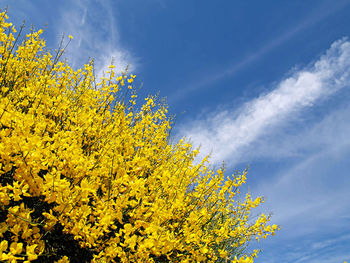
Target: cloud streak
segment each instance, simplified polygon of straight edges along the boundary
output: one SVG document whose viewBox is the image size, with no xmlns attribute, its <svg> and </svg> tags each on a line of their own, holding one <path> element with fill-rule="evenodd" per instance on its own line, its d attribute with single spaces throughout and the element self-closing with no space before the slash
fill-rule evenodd
<svg viewBox="0 0 350 263">
<path fill-rule="evenodd" d="M 240 160 L 240 152 L 247 147 L 261 136 L 270 132 L 277 126 L 287 122 L 304 109 L 312 106 L 319 101 L 324 99 L 350 84 L 350 42 L 345 39 L 341 39 L 333 43 L 328 51 L 317 61 L 305 69 L 294 73 L 293 75 L 281 81 L 274 90 L 251 101 L 242 106 L 240 110 L 227 110 L 214 113 L 204 119 L 195 121 L 190 125 L 180 127 L 180 136 L 185 136 L 191 139 L 195 146 L 201 144 L 201 151 L 205 155 L 213 151 L 212 160 L 215 164 L 229 159 L 231 165 Z"/>
<path fill-rule="evenodd" d="M 114 17 L 113 10 L 110 1 L 91 4 L 90 1 L 75 1 L 68 9 L 62 12 L 61 21 L 58 30 L 61 35 L 62 33 L 71 34 L 74 38 L 67 50 L 67 56 L 74 67 L 80 67 L 90 59 L 94 58 L 96 72 L 97 76 L 102 76 L 103 72 L 107 71 L 108 67 L 112 61 L 116 67 L 116 71 L 119 72 L 127 67 L 129 72 L 135 72 L 138 63 L 136 58 L 132 56 L 130 52 L 121 46 L 120 39 Z"/>
<path fill-rule="evenodd" d="M 243 58 L 239 61 L 224 69 L 222 69 L 214 74 L 209 74 L 209 76 L 204 76 L 202 80 L 194 83 L 191 83 L 184 88 L 178 90 L 173 94 L 170 97 L 172 101 L 176 101 L 187 96 L 190 93 L 210 85 L 225 78 L 236 74 L 248 66 L 257 61 L 264 56 L 291 39 L 301 32 L 309 28 L 330 16 L 350 4 L 350 2 L 346 0 L 342 1 L 337 1 L 336 3 L 332 2 L 332 4 L 322 4 L 301 21 L 289 28 L 282 34 L 277 36 L 266 43 L 263 43 L 259 49 L 253 51 L 247 56 Z"/>
</svg>

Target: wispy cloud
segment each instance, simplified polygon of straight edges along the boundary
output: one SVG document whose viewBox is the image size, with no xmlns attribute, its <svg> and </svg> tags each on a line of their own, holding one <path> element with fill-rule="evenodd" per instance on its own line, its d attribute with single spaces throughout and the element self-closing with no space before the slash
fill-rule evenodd
<svg viewBox="0 0 350 263">
<path fill-rule="evenodd" d="M 342 106 L 325 115 L 324 118 L 302 130 L 297 132 L 293 137 L 287 136 L 283 139 L 290 141 L 288 145 L 278 146 L 287 150 L 298 151 L 300 155 L 296 162 L 285 164 L 281 170 L 261 174 L 251 188 L 252 192 L 256 194 L 263 194 L 267 202 L 261 207 L 262 211 L 273 211 L 273 221 L 283 226 L 278 238 L 291 241 L 300 239 L 307 240 L 315 240 L 315 235 L 321 236 L 320 242 L 308 246 L 308 251 L 317 249 L 321 250 L 321 246 L 333 247 L 334 239 L 324 242 L 323 236 L 344 234 L 344 230 L 348 230 L 350 211 L 349 175 L 348 171 L 349 167 L 348 160 L 350 156 L 350 105 Z M 272 148 L 279 152 L 277 143 L 270 139 L 264 145 L 275 144 Z M 347 238 L 350 244 L 349 234 Z"/>
<path fill-rule="evenodd" d="M 69 8 L 62 12 L 60 24 L 57 30 L 61 35 L 63 33 L 72 35 L 74 37 L 67 50 L 67 55 L 70 62 L 76 67 L 80 67 L 90 59 L 94 59 L 97 76 L 102 76 L 102 73 L 105 72 L 112 61 L 116 68 L 117 72 L 124 70 L 128 67 L 128 72 L 134 72 L 137 67 L 138 61 L 128 50 L 122 47 L 120 38 L 117 26 L 117 22 L 113 13 L 113 8 L 110 1 L 89 3 L 91 1 L 76 1 L 70 4 Z"/>
<path fill-rule="evenodd" d="M 189 95 L 189 93 L 208 87 L 216 82 L 228 77 L 236 74 L 248 66 L 256 62 L 261 58 L 294 37 L 301 32 L 309 28 L 335 13 L 350 4 L 349 0 L 340 0 L 342 1 L 332 2 L 332 4 L 326 3 L 321 4 L 300 21 L 286 30 L 285 32 L 262 44 L 260 48 L 252 51 L 249 55 L 234 63 L 227 67 L 203 77 L 200 81 L 193 82 L 188 84 L 183 89 L 177 89 L 170 97 L 171 101 L 176 101 Z"/>
<path fill-rule="evenodd" d="M 297 72 L 290 78 L 279 83 L 275 90 L 247 103 L 248 107 L 238 113 L 234 121 L 241 116 L 262 116 L 254 113 L 259 107 L 251 105 L 259 105 L 262 112 L 271 112 L 272 108 L 277 113 L 263 116 L 274 116 L 272 122 L 267 120 L 267 124 L 259 128 L 252 140 L 248 140 L 245 146 L 237 145 L 247 159 L 252 160 L 256 157 L 276 161 L 283 157 L 283 167 L 266 173 L 259 173 L 251 187 L 252 192 L 256 194 L 264 194 L 266 202 L 260 211 L 273 211 L 273 222 L 281 225 L 282 229 L 276 238 L 268 246 L 264 246 L 265 250 L 260 262 L 281 262 L 278 253 L 283 254 L 283 262 L 296 262 L 300 263 L 319 262 L 342 262 L 350 257 L 348 250 L 350 239 L 348 232 L 348 227 L 350 215 L 350 206 L 348 201 L 350 197 L 348 176 L 350 149 L 350 108 L 347 98 L 349 94 L 350 80 L 350 43 L 344 39 L 335 42 L 324 55 L 307 69 Z M 302 127 L 293 127 L 292 132 L 286 133 L 286 129 L 278 129 L 283 125 L 293 126 L 302 115 L 310 113 L 304 109 L 314 105 L 325 104 L 333 99 L 333 106 L 327 105 L 326 110 L 317 116 L 317 121 L 304 122 Z M 305 83 L 299 78 L 306 74 L 314 77 L 309 84 L 304 86 L 305 91 L 301 91 L 295 83 Z M 275 95 L 284 107 L 272 107 L 271 100 Z M 288 244 L 283 253 L 274 249 L 282 243 Z M 286 92 L 281 93 L 282 87 L 290 87 L 286 90 L 294 89 L 292 93 Z M 294 157 L 294 161 L 288 162 L 286 157 Z M 287 94 L 293 95 L 286 103 Z M 236 154 L 237 159 L 242 160 L 242 155 Z M 265 103 L 256 104 L 258 100 Z M 297 96 L 294 92 L 302 92 Z M 302 95 L 303 99 L 298 96 Z"/>
<path fill-rule="evenodd" d="M 350 253 L 348 248 L 350 241 L 350 237 L 348 233 L 341 233 L 336 236 L 329 234 L 328 237 L 304 237 L 301 239 L 280 240 L 277 242 L 272 242 L 269 244 L 264 244 L 266 248 L 271 248 L 271 252 L 269 249 L 263 251 L 255 262 L 258 263 L 277 263 L 281 262 L 288 263 L 342 263 L 350 260 Z M 278 246 L 279 253 L 275 250 Z M 277 253 L 271 253 L 274 249 Z"/>
<path fill-rule="evenodd" d="M 277 154 L 282 151 L 277 148 L 284 148 L 282 152 L 290 150 L 298 152 L 298 157 L 295 162 L 287 163 L 283 159 L 284 166 L 280 169 L 272 169 L 268 172 L 260 172 L 256 171 L 257 177 L 253 185 L 251 184 L 251 191 L 255 194 L 263 194 L 266 200 L 265 204 L 259 208 L 262 212 L 273 211 L 272 221 L 282 226 L 282 230 L 267 244 L 263 245 L 264 251 L 261 257 L 257 262 L 263 262 L 276 263 L 281 261 L 279 255 L 283 255 L 283 262 L 299 263 L 320 262 L 343 262 L 350 259 L 349 249 L 350 239 L 349 229 L 350 209 L 349 175 L 350 139 L 350 107 L 345 99 L 340 106 L 336 106 L 331 112 L 327 112 L 323 118 L 303 129 L 299 130 L 292 136 L 282 136 L 288 142 L 282 146 L 272 138 L 262 143 L 266 146 L 274 144 L 270 149 L 276 150 Z M 285 244 L 282 249 L 276 252 L 276 247 L 281 244 Z M 277 160 L 277 156 L 270 157 L 270 159 Z M 267 150 L 259 154 L 266 154 Z M 349 92 L 342 91 L 343 95 Z"/>
<path fill-rule="evenodd" d="M 201 148 L 203 155 L 212 152 L 212 161 L 217 163 L 226 160 L 230 160 L 230 164 L 241 161 L 242 153 L 248 147 L 262 135 L 271 133 L 276 127 L 289 121 L 298 113 L 307 108 L 324 99 L 350 84 L 350 42 L 345 39 L 341 39 L 333 43 L 328 51 L 317 61 L 305 69 L 297 72 L 280 82 L 275 89 L 268 93 L 248 102 L 239 109 L 227 110 L 213 113 L 205 118 L 192 122 L 191 125 L 187 125 L 180 127 L 179 135 L 189 137 L 195 145 L 201 144 Z"/>
</svg>

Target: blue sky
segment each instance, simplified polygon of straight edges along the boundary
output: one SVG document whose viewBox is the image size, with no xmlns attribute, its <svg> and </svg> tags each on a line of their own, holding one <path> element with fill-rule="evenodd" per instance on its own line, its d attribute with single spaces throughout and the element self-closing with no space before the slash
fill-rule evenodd
<svg viewBox="0 0 350 263">
<path fill-rule="evenodd" d="M 212 152 L 212 163 L 218 167 L 224 160 L 228 173 L 250 166 L 246 190 L 250 190 L 255 196 L 265 196 L 266 202 L 258 212 L 273 212 L 273 222 L 281 225 L 282 229 L 276 236 L 258 244 L 263 250 L 256 262 L 335 263 L 350 259 L 350 46 L 350 0 L 238 1 L 182 1 L 176 0 L 78 1 L 0 0 L 1 7 L 8 5 L 10 18 L 19 26 L 25 19 L 27 25 L 33 24 L 37 29 L 46 28 L 44 35 L 50 48 L 56 48 L 63 33 L 73 35 L 74 39 L 69 46 L 66 57 L 76 68 L 95 57 L 98 75 L 102 73 L 113 57 L 115 65 L 122 70 L 127 64 L 132 73 L 136 73 L 139 86 L 143 82 L 140 97 L 159 92 L 161 97 L 167 97 L 170 112 L 177 115 L 174 138 L 186 136 L 196 145 L 200 144 L 203 155 Z"/>
</svg>

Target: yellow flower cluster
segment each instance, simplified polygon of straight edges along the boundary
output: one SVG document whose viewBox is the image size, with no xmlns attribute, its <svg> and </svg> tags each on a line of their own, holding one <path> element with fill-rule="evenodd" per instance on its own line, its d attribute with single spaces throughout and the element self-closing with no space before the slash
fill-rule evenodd
<svg viewBox="0 0 350 263">
<path fill-rule="evenodd" d="M 258 251 L 248 254 L 241 251 L 252 238 L 265 237 L 275 232 L 279 227 L 267 225 L 269 217 L 262 215 L 254 221 L 249 220 L 250 211 L 262 202 L 261 198 L 254 199 L 248 194 L 243 201 L 236 201 L 239 188 L 246 181 L 246 173 L 225 177 L 222 170 L 212 171 L 206 159 L 199 163 L 194 162 L 197 152 L 190 144 L 181 139 L 176 145 L 169 144 L 170 123 L 165 106 L 156 97 L 148 97 L 140 108 L 136 108 L 136 93 L 132 86 L 135 76 L 124 73 L 117 77 L 112 65 L 100 82 L 96 83 L 92 62 L 75 71 L 60 59 L 64 49 L 58 49 L 53 55 L 45 50 L 45 41 L 39 37 L 42 31 L 28 33 L 22 40 L 19 33 L 15 38 L 15 28 L 8 22 L 6 13 L 0 13 L 0 20 L 0 252 L 0 261 L 17 262 L 30 262 L 38 259 L 45 262 L 68 262 L 72 260 L 82 262 L 252 262 Z"/>
</svg>

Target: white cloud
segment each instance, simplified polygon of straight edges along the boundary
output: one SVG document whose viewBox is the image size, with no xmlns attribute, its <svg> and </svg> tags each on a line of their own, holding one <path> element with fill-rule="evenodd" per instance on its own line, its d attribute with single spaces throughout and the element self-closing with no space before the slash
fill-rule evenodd
<svg viewBox="0 0 350 263">
<path fill-rule="evenodd" d="M 108 67 L 112 61 L 115 68 L 116 72 L 119 73 L 122 71 L 128 70 L 128 72 L 135 72 L 136 68 L 136 65 L 134 58 L 131 57 L 130 53 L 124 50 L 122 50 L 114 49 L 114 50 L 100 56 L 99 58 L 100 60 L 98 66 L 97 76 L 101 77 L 104 71 L 105 73 L 108 69 Z"/>
<path fill-rule="evenodd" d="M 287 123 L 297 114 L 303 110 L 326 98 L 350 84 L 350 42 L 345 39 L 342 39 L 333 43 L 328 51 L 321 58 L 306 69 L 296 72 L 290 77 L 280 82 L 275 89 L 270 92 L 248 102 L 239 109 L 227 110 L 213 113 L 205 118 L 192 122 L 192 124 L 180 127 L 179 134 L 191 139 L 195 146 L 201 144 L 201 152 L 205 155 L 212 152 L 212 162 L 219 163 L 224 160 L 229 162 L 230 166 L 236 162 L 241 161 L 245 151 L 247 151 L 257 139 L 263 135 L 271 133 L 280 125 Z"/>
<path fill-rule="evenodd" d="M 248 161 L 255 165 L 254 160 L 263 158 L 268 165 L 274 166 L 271 161 L 277 162 L 282 160 L 283 166 L 264 173 L 254 171 L 253 180 L 249 180 L 250 190 L 256 195 L 265 195 L 266 203 L 254 212 L 273 212 L 272 222 L 281 225 L 282 229 L 277 235 L 262 246 L 264 250 L 256 262 L 279 262 L 282 254 L 284 262 L 339 262 L 348 258 L 349 254 L 343 248 L 350 242 L 349 235 L 343 235 L 348 229 L 350 205 L 349 181 L 350 135 L 350 107 L 346 98 L 350 94 L 347 88 L 350 84 L 350 43 L 345 38 L 333 43 L 329 50 L 319 59 L 308 67 L 279 82 L 272 91 L 247 102 L 239 109 L 229 109 L 217 111 L 204 118 L 194 121 L 191 125 L 179 127 L 181 135 L 189 136 L 195 144 L 202 143 L 202 150 L 206 153 L 212 151 L 212 161 L 217 164 L 224 160 L 230 165 Z M 323 113 L 317 116 L 317 122 L 300 120 L 310 112 L 305 109 L 333 100 L 333 106 L 322 107 Z M 291 128 L 291 132 L 286 132 L 286 128 Z M 283 248 L 279 247 L 282 242 Z"/>
<path fill-rule="evenodd" d="M 337 243 L 342 242 L 349 241 L 350 239 L 350 234 L 345 234 L 345 235 L 335 238 L 331 238 L 326 240 L 318 241 L 317 241 L 311 245 L 311 249 L 317 250 L 325 248 Z"/>
<path fill-rule="evenodd" d="M 110 1 L 107 1 L 98 3 L 94 2 L 93 4 L 89 1 L 75 1 L 69 8 L 62 12 L 60 25 L 57 31 L 61 34 L 63 33 L 72 35 L 74 38 L 68 47 L 66 55 L 70 63 L 75 67 L 80 67 L 92 58 L 94 59 L 96 74 L 101 78 L 103 71 L 106 72 L 112 61 L 116 68 L 117 73 L 128 68 L 129 73 L 135 71 L 138 63 L 136 58 L 126 49 L 122 47 L 120 38 L 117 27 L 117 22 L 113 13 L 113 8 Z"/>
<path fill-rule="evenodd" d="M 349 228 L 350 208 L 349 176 L 350 140 L 350 107 L 346 98 L 339 100 L 341 96 L 348 94 L 344 89 L 335 100 L 341 104 L 327 110 L 322 118 L 300 129 L 294 130 L 292 135 L 281 135 L 277 142 L 272 136 L 267 140 L 261 141 L 260 147 L 254 155 L 267 156 L 264 161 L 279 159 L 281 153 L 287 153 L 291 151 L 298 154 L 291 163 L 285 162 L 288 158 L 283 159 L 284 166 L 277 171 L 273 169 L 269 172 L 257 172 L 258 176 L 250 190 L 256 194 L 264 194 L 266 202 L 259 210 L 264 212 L 269 211 L 273 212 L 272 222 L 282 225 L 282 229 L 272 241 L 270 247 L 265 247 L 267 251 L 271 250 L 265 257 L 270 258 L 277 258 L 273 248 L 281 243 L 288 244 L 290 248 L 284 255 L 288 259 L 284 262 L 342 262 L 349 257 L 348 250 L 344 248 L 349 246 L 350 242 Z M 279 262 L 278 260 L 266 261 L 264 255 L 261 262 Z M 274 155 L 268 153 L 274 151 Z"/>
<path fill-rule="evenodd" d="M 294 136 L 284 138 L 289 143 L 279 147 L 300 152 L 296 163 L 286 164 L 282 170 L 272 172 L 268 175 L 262 174 L 252 188 L 252 192 L 266 196 L 266 202 L 261 209 L 274 212 L 273 221 L 283 226 L 284 230 L 281 236 L 295 237 L 306 236 L 311 233 L 331 233 L 342 232 L 347 227 L 350 216 L 350 205 L 348 201 L 350 197 L 349 186 L 349 165 L 348 160 L 350 156 L 350 107 L 348 104 L 345 108 L 341 107 L 329 113 L 320 121 L 299 132 Z M 275 144 L 272 148 L 277 150 L 278 144 L 269 139 L 264 145 Z"/>
<path fill-rule="evenodd" d="M 301 32 L 311 27 L 349 5 L 349 1 L 338 0 L 340 1 L 327 2 L 319 3 L 319 6 L 315 5 L 315 9 L 310 11 L 307 16 L 306 16 L 297 23 L 286 29 L 285 32 L 277 36 L 265 43 L 261 43 L 260 48 L 253 50 L 249 55 L 244 57 L 237 62 L 235 57 L 235 62 L 227 67 L 217 70 L 211 69 L 210 72 L 216 71 L 216 73 L 207 74 L 199 81 L 185 85 L 182 89 L 177 89 L 170 97 L 171 101 L 175 101 L 186 97 L 190 93 L 209 86 L 222 79 L 236 74 L 248 66 L 256 62 L 267 54 L 291 39 Z"/>
<path fill-rule="evenodd" d="M 280 254 L 275 254 L 265 250 L 261 253 L 257 260 L 253 261 L 257 263 L 277 263 L 281 262 L 281 258 L 283 258 L 282 262 L 289 263 L 341 263 L 350 259 L 350 255 L 348 247 L 350 240 L 350 235 L 341 233 L 337 236 L 329 237 L 320 237 L 317 242 L 315 236 L 311 238 L 306 238 L 290 240 L 287 244 L 286 240 L 276 242 L 272 242 L 269 244 L 264 243 L 272 250 L 276 250 L 284 251 Z"/>
</svg>

